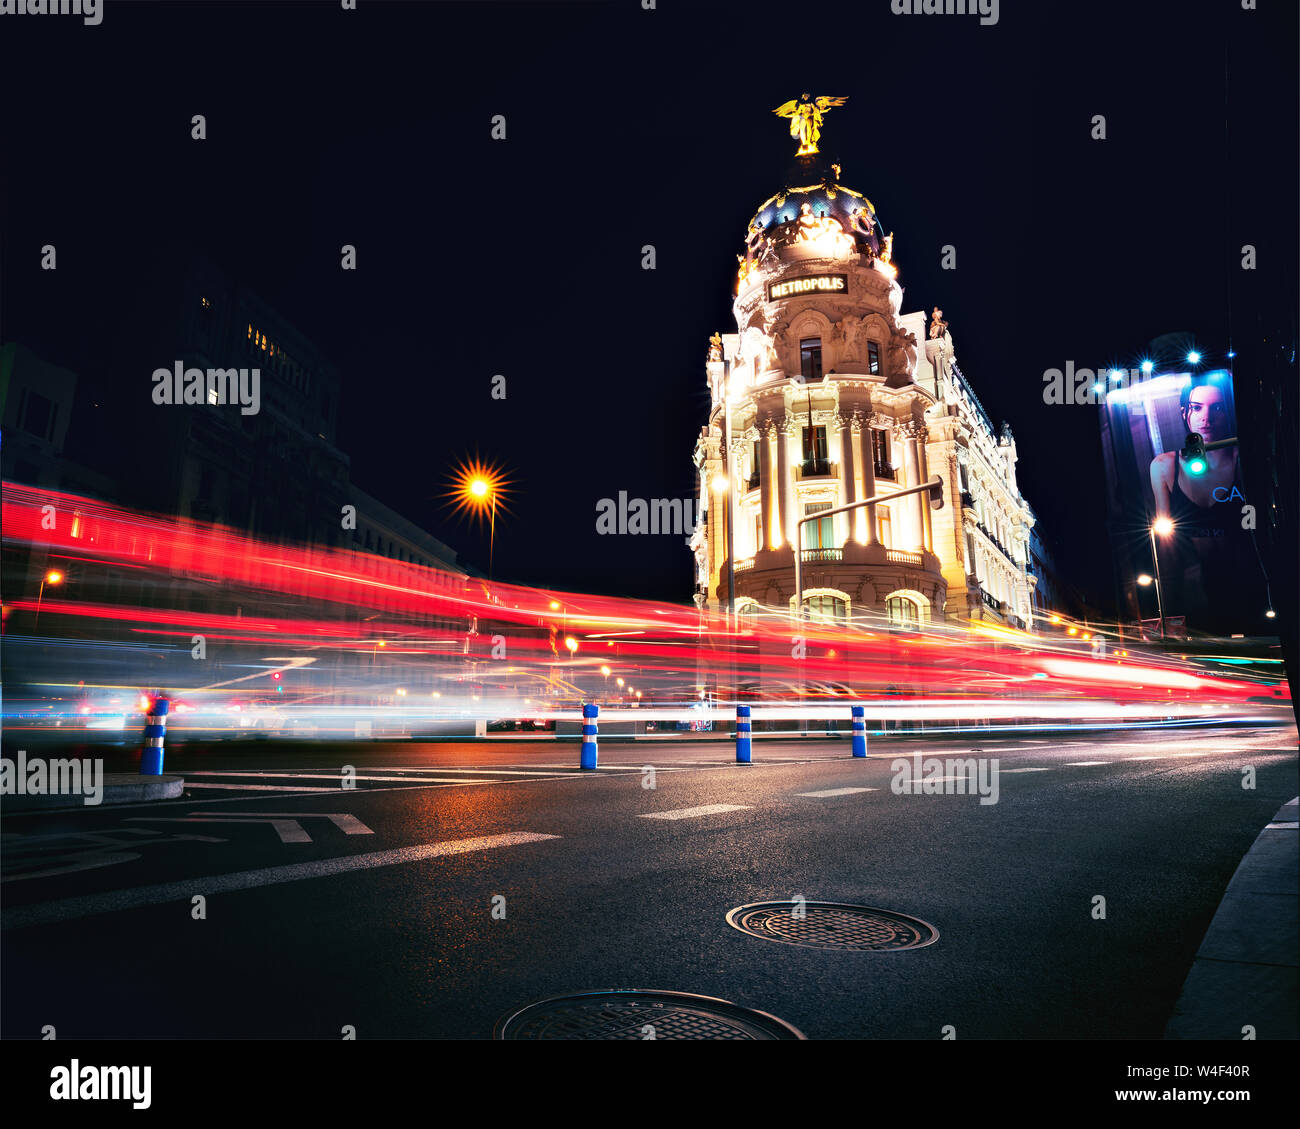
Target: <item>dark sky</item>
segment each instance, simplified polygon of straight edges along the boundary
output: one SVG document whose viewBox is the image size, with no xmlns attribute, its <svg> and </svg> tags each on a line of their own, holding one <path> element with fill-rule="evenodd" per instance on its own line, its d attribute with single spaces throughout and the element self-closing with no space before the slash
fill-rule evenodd
<svg viewBox="0 0 1300 1129">
<path fill-rule="evenodd" d="M 1296 177 L 1295 3 L 1175 2 L 1003 3 L 994 27 L 967 16 L 892 16 L 888 0 L 841 5 L 664 3 L 647 13 L 637 0 L 567 4 L 339 3 L 112 3 L 98 28 L 64 17 L 5 17 L 0 33 L 4 134 L 3 334 L 76 371 L 94 366 L 122 294 L 130 292 L 152 245 L 178 235 L 193 240 L 318 343 L 344 374 L 340 438 L 359 484 L 485 567 L 488 539 L 445 512 L 438 498 L 452 464 L 473 452 L 507 466 L 517 484 L 513 515 L 498 522 L 496 575 L 516 581 L 688 601 L 694 577 L 683 538 L 597 536 L 594 507 L 602 496 L 689 497 L 694 489 L 691 449 L 707 410 L 703 363 L 710 331 L 731 332 L 731 281 L 746 222 L 792 164 L 794 144 L 772 108 L 804 91 L 850 98 L 827 117 L 822 144 L 894 232 L 905 310 L 944 308 L 963 369 L 995 421 L 1009 420 L 1018 439 L 1020 483 L 1069 577 L 1096 603 L 1113 599 L 1096 409 L 1042 404 L 1042 372 L 1065 364 L 1134 366 L 1150 338 L 1186 330 L 1212 361 L 1233 342 L 1248 357 L 1252 309 L 1295 310 Z M 59 245 L 56 276 L 36 270 L 41 243 Z M 1261 269 L 1245 276 L 1238 248 L 1255 243 Z M 359 271 L 339 270 L 341 244 L 358 246 Z M 208 141 L 189 140 L 191 114 L 207 114 Z M 490 140 L 491 115 L 506 115 L 508 140 Z M 957 271 L 939 269 L 942 245 L 957 247 Z M 640 269 L 644 243 L 656 245 L 658 270 Z M 1090 138 L 1092 115 L 1106 115 L 1107 140 Z M 506 401 L 489 396 L 496 373 L 508 377 Z"/>
</svg>

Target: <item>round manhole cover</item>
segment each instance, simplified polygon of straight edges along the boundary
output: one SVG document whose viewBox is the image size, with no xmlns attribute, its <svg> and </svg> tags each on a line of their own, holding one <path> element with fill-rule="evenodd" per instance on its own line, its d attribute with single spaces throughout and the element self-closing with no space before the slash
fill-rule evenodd
<svg viewBox="0 0 1300 1129">
<path fill-rule="evenodd" d="M 494 1035 L 499 1040 L 802 1040 L 804 1036 L 798 1030 L 776 1017 L 710 997 L 679 992 L 624 989 L 612 989 L 557 996 L 530 1004 L 498 1022 Z"/>
<path fill-rule="evenodd" d="M 780 901 L 749 904 L 732 910 L 726 916 L 727 922 L 740 931 L 769 940 L 815 948 L 854 951 L 895 951 L 929 946 L 939 938 L 938 930 L 920 919 L 871 907 L 836 903 Z"/>
</svg>

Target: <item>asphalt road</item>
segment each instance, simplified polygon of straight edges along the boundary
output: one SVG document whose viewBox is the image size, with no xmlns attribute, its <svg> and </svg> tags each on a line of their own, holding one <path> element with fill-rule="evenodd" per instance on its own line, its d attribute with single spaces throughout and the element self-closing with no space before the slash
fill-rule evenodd
<svg viewBox="0 0 1300 1129">
<path fill-rule="evenodd" d="M 868 760 L 851 759 L 847 740 L 756 741 L 753 765 L 737 767 L 729 744 L 683 741 L 602 744 L 599 771 L 578 773 L 576 742 L 249 744 L 169 748 L 167 770 L 186 774 L 187 797 L 175 802 L 4 817 L 1 1021 L 5 1038 L 39 1037 L 48 1024 L 63 1038 L 338 1038 L 347 1024 L 362 1038 L 488 1038 L 500 1017 L 541 997 L 596 988 L 649 988 L 702 993 L 775 1014 L 812 1038 L 936 1039 L 949 1024 L 960 1039 L 1160 1038 L 1205 929 L 1238 862 L 1279 806 L 1297 793 L 1296 731 L 1288 727 L 939 739 L 873 739 Z M 935 945 L 892 953 L 825 951 L 754 938 L 728 926 L 724 915 L 741 904 L 798 897 L 876 907 L 919 917 L 940 931 Z M 997 759 L 998 803 L 970 795 L 895 794 L 891 761 L 911 755 Z M 341 766 L 355 768 L 355 789 L 340 788 Z M 193 918 L 193 896 L 206 897 L 206 919 Z"/>
</svg>

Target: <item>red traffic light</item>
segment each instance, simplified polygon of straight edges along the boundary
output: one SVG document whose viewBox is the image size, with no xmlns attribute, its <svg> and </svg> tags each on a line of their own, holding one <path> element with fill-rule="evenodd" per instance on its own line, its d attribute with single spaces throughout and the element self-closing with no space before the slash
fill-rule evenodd
<svg viewBox="0 0 1300 1129">
<path fill-rule="evenodd" d="M 281 677 L 281 671 L 276 671 L 272 673 L 272 679 L 276 681 L 280 681 Z"/>
</svg>

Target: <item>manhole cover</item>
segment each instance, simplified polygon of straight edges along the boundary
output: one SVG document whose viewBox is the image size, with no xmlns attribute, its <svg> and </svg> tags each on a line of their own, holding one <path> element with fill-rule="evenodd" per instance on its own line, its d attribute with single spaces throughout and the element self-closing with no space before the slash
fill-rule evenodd
<svg viewBox="0 0 1300 1129">
<path fill-rule="evenodd" d="M 870 907 L 837 903 L 780 901 L 749 904 L 732 910 L 726 916 L 727 922 L 740 931 L 769 940 L 815 948 L 855 951 L 892 951 L 925 947 L 938 939 L 938 930 L 920 919 Z M 803 911 L 796 916 L 796 907 Z"/>
<path fill-rule="evenodd" d="M 503 1040 L 749 1040 L 801 1040 L 805 1037 L 798 1030 L 773 1016 L 710 997 L 680 992 L 616 989 L 557 996 L 530 1004 L 497 1023 L 494 1037 Z"/>
</svg>

